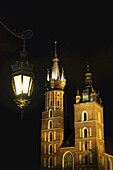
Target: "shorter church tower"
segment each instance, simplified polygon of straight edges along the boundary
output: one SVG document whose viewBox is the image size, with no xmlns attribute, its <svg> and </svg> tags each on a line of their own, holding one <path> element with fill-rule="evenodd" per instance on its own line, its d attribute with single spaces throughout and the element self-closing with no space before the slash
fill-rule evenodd
<svg viewBox="0 0 113 170">
<path fill-rule="evenodd" d="M 103 154 L 105 152 L 104 139 L 104 131 L 103 112 L 102 101 L 98 94 L 96 92 L 93 87 L 92 76 L 92 75 L 89 70 L 89 65 L 87 65 L 87 71 L 85 75 L 85 87 L 82 91 L 81 97 L 78 91 L 77 93 L 76 100 L 76 104 L 74 104 L 74 117 L 75 137 L 75 153 L 76 163 L 75 161 L 76 168 L 80 169 L 81 168 L 87 168 L 95 170 L 99 169 L 103 169 L 102 164 L 99 163 L 104 159 Z"/>
<path fill-rule="evenodd" d="M 61 167 L 61 158 L 59 150 L 59 148 L 61 145 L 64 138 L 64 93 L 64 89 L 66 84 L 66 80 L 64 75 L 64 71 L 62 67 L 61 71 L 62 71 L 60 75 L 59 65 L 58 64 L 59 60 L 57 56 L 57 51 L 56 47 L 57 43 L 55 40 L 55 52 L 53 60 L 52 58 L 53 65 L 50 73 L 48 68 L 47 73 L 47 77 L 45 85 L 46 86 L 45 99 L 45 109 L 43 113 L 42 111 L 41 128 L 41 169 L 46 169 L 51 168 L 49 169 L 54 169 L 58 167 Z"/>
</svg>

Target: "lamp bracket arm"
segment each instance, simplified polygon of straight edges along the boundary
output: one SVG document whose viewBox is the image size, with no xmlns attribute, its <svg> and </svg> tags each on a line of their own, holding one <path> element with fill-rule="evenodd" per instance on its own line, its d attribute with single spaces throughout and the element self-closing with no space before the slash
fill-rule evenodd
<svg viewBox="0 0 113 170">
<path fill-rule="evenodd" d="M 16 37 L 20 39 L 24 39 L 23 40 L 32 38 L 33 34 L 32 30 L 30 29 L 25 30 L 19 33 L 15 33 L 15 32 L 10 30 L 4 23 L 0 21 L 0 24 L 6 28 L 8 32 L 9 32 Z"/>
</svg>

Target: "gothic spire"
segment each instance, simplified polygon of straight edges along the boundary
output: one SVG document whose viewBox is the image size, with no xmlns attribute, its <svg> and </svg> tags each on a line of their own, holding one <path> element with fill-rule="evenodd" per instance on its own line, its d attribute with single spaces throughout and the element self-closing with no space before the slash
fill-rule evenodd
<svg viewBox="0 0 113 170">
<path fill-rule="evenodd" d="M 56 47 L 57 49 L 56 44 L 57 46 L 57 41 L 55 41 L 55 54 L 53 60 L 52 58 L 53 64 L 52 75 L 52 79 L 56 79 L 55 80 L 59 78 L 60 76 L 58 63 L 59 59 L 57 57 L 57 52 Z"/>
<path fill-rule="evenodd" d="M 61 89 L 63 90 L 66 84 L 66 80 L 64 74 L 64 70 L 62 67 L 62 71 L 60 76 L 59 63 L 58 65 L 59 60 L 57 56 L 57 41 L 55 41 L 55 45 L 54 58 L 52 60 L 53 64 L 51 68 L 51 69 L 50 73 L 48 69 L 47 72 L 47 76 L 46 83 L 47 89 Z"/>
</svg>

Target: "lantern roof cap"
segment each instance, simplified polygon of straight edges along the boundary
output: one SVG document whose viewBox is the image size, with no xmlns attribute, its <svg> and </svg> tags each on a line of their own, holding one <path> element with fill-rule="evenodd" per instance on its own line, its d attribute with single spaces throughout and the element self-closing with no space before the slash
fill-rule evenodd
<svg viewBox="0 0 113 170">
<path fill-rule="evenodd" d="M 20 70 L 33 71 L 34 64 L 29 63 L 27 59 L 26 62 L 20 61 L 16 61 L 16 63 L 12 65 L 11 66 L 13 72 L 19 71 Z"/>
</svg>

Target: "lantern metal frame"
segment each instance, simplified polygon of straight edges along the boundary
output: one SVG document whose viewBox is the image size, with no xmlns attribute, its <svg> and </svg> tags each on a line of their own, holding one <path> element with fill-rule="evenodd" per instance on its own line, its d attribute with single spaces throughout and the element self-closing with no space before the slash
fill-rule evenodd
<svg viewBox="0 0 113 170">
<path fill-rule="evenodd" d="M 12 76 L 12 84 L 13 90 L 15 94 L 16 98 L 14 100 L 15 102 L 18 106 L 19 107 L 22 109 L 27 106 L 30 102 L 30 97 L 33 91 L 34 85 L 34 73 L 31 71 L 33 71 L 33 67 L 34 65 L 29 63 L 28 61 L 18 61 L 20 62 L 15 63 L 17 64 L 11 65 L 13 71 Z M 14 77 L 17 76 L 21 75 L 19 76 L 21 76 L 21 86 L 22 86 L 23 82 L 23 76 L 27 76 L 29 77 L 29 81 L 27 93 L 23 93 L 23 92 L 22 90 L 20 94 L 17 94 L 16 90 L 16 86 L 14 81 Z M 30 84 L 31 82 L 31 86 L 30 88 Z M 29 93 L 28 95 L 28 91 L 29 89 Z M 23 87 L 21 87 L 19 87 L 21 88 Z"/>
</svg>

